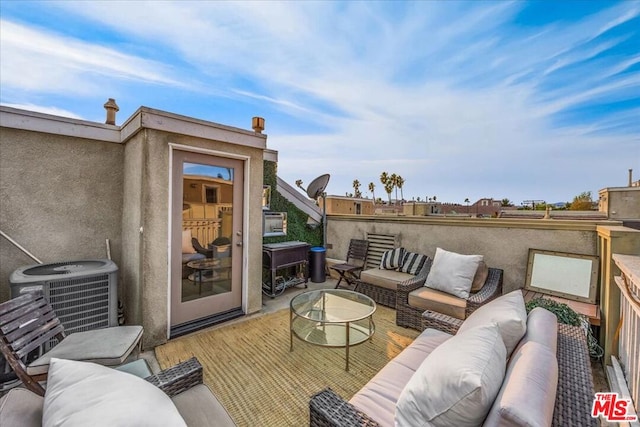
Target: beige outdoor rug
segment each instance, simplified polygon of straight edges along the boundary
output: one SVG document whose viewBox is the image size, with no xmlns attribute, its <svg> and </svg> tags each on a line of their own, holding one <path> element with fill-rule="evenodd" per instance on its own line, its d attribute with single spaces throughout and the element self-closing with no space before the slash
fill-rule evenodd
<svg viewBox="0 0 640 427">
<path fill-rule="evenodd" d="M 289 309 L 255 318 L 214 330 L 176 339 L 156 348 L 156 356 L 163 370 L 195 355 L 204 368 L 204 380 L 228 411 L 239 426 L 308 426 L 309 418 L 308 404 L 310 396 L 327 387 L 348 399 L 362 387 L 389 361 L 414 340 L 419 332 L 395 326 L 395 311 L 379 305 L 373 319 L 377 328 L 372 340 L 350 348 L 350 372 L 345 372 L 345 350 L 319 347 L 305 343 L 294 337 L 293 352 L 289 351 Z"/>
</svg>

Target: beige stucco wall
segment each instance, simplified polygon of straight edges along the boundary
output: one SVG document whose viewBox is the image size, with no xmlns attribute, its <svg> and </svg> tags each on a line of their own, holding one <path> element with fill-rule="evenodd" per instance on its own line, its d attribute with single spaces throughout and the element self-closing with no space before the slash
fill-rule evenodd
<svg viewBox="0 0 640 427">
<path fill-rule="evenodd" d="M 123 256 L 121 260 L 121 281 L 120 294 L 124 303 L 125 317 L 128 324 L 143 324 L 141 303 L 142 297 L 141 264 L 142 237 L 140 232 L 142 209 L 142 202 L 143 170 L 141 166 L 143 162 L 144 132 L 140 132 L 126 143 L 124 147 L 123 180 L 123 207 L 121 216 Z"/>
<path fill-rule="evenodd" d="M 516 219 L 464 219 L 373 216 L 369 217 L 328 215 L 327 242 L 331 246 L 327 251 L 327 257 L 345 259 L 350 238 L 364 238 L 366 232 L 399 235 L 400 245 L 412 251 L 423 253 L 433 258 L 437 247 L 464 254 L 482 254 L 490 267 L 500 268 L 504 270 L 504 292 L 524 287 L 526 275 L 529 248 L 592 255 L 597 255 L 597 223 L 593 221 L 535 220 L 531 221 Z"/>
<path fill-rule="evenodd" d="M 27 131 L 2 127 L 0 131 L 0 229 L 10 236 L 45 263 L 49 262 L 96 258 L 106 258 L 106 239 L 110 239 L 112 259 L 119 265 L 122 257 L 121 226 L 123 191 L 123 177 L 122 164 L 125 150 L 120 144 Z M 9 276 L 16 268 L 35 263 L 6 240 L 0 237 L 0 302 L 10 298 Z"/>
<path fill-rule="evenodd" d="M 246 246 L 248 273 L 244 281 L 248 283 L 246 313 L 258 312 L 262 305 L 261 283 L 262 241 L 261 236 L 263 165 L 261 149 L 175 134 L 154 130 L 146 130 L 136 136 L 140 141 L 132 141 L 132 147 L 127 149 L 127 156 L 131 152 L 135 159 L 127 158 L 125 188 L 131 183 L 133 197 L 137 191 L 141 196 L 138 204 L 134 197 L 126 198 L 123 219 L 123 231 L 129 234 L 125 239 L 134 250 L 140 225 L 143 229 L 138 254 L 135 250 L 127 262 L 133 277 L 128 277 L 126 287 L 131 282 L 132 292 L 140 296 L 140 303 L 130 308 L 132 317 L 141 320 L 145 330 L 144 347 L 151 347 L 166 341 L 168 288 L 167 284 L 169 257 L 168 246 L 169 196 L 169 143 L 217 151 L 249 157 L 249 188 L 248 230 L 244 231 L 249 238 Z M 139 217 L 138 226 L 131 218 Z M 136 176 L 136 170 L 140 171 L 141 177 Z M 141 186 L 139 192 L 134 188 Z M 136 264 L 139 268 L 136 276 Z M 135 302 L 135 297 L 128 299 Z M 138 263 L 134 258 L 137 254 Z"/>
</svg>

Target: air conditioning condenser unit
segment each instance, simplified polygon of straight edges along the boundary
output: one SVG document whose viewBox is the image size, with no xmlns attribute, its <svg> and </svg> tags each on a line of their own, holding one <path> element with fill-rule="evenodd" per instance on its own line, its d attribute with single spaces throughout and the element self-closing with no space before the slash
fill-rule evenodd
<svg viewBox="0 0 640 427">
<path fill-rule="evenodd" d="M 113 261 L 106 259 L 93 259 L 45 264 L 31 265 L 19 268 L 10 275 L 11 297 L 14 298 L 26 292 L 40 291 L 51 305 L 64 327 L 67 334 L 118 325 L 117 303 L 117 276 L 118 268 Z M 50 346 L 56 345 L 53 341 Z"/>
</svg>

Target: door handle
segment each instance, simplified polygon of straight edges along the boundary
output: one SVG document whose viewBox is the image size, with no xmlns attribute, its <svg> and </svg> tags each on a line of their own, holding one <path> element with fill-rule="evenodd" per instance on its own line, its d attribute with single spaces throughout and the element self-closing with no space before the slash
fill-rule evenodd
<svg viewBox="0 0 640 427">
<path fill-rule="evenodd" d="M 236 241 L 236 246 L 242 247 L 241 246 L 243 245 L 242 241 L 238 241 L 237 243 Z"/>
</svg>

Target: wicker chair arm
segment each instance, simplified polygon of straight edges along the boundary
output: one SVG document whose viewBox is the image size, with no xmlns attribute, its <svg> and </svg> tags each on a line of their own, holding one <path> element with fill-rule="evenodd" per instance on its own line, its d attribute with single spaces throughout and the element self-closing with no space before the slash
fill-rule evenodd
<svg viewBox="0 0 640 427">
<path fill-rule="evenodd" d="M 378 423 L 370 418 L 365 414 L 343 399 L 331 389 L 327 388 L 311 397 L 309 405 L 310 409 L 310 427 L 327 427 L 331 426 L 340 427 L 379 427 Z"/>
<path fill-rule="evenodd" d="M 426 310 L 422 315 L 422 330 L 429 328 L 439 330 L 454 335 L 456 334 L 458 330 L 462 325 L 464 321 L 444 314 L 429 310 Z"/>
<path fill-rule="evenodd" d="M 398 284 L 398 293 L 404 293 L 408 299 L 408 294 L 413 291 L 424 285 L 425 282 L 431 267 L 432 261 L 429 257 L 422 268 L 417 275 L 412 278 Z"/>
<path fill-rule="evenodd" d="M 196 357 L 192 358 L 184 362 L 179 363 L 172 367 L 145 378 L 149 382 L 158 387 L 170 397 L 172 397 L 182 392 L 187 390 L 196 385 L 203 383 L 203 372 L 202 367 Z"/>
<path fill-rule="evenodd" d="M 501 295 L 503 280 L 503 270 L 495 268 L 488 268 L 488 275 L 484 285 L 478 293 L 471 294 L 468 300 L 468 304 L 478 307 Z"/>
</svg>

